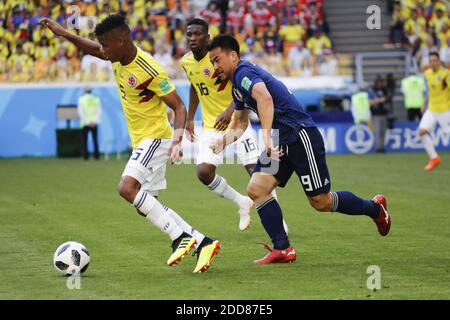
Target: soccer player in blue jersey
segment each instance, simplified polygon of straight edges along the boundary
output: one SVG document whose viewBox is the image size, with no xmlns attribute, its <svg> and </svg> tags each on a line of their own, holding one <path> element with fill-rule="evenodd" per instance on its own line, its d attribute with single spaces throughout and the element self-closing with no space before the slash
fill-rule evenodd
<svg viewBox="0 0 450 320">
<path fill-rule="evenodd" d="M 222 80 L 230 79 L 233 85 L 232 92 L 235 103 L 235 117 L 223 138 L 210 146 L 215 153 L 221 152 L 226 146 L 240 137 L 247 127 L 249 110 L 256 112 L 260 118 L 266 150 L 260 156 L 247 188 L 248 195 L 254 202 L 263 225 L 273 244 L 273 249 L 266 247 L 270 252 L 263 258 L 254 262 L 260 264 L 292 262 L 296 260 L 296 254 L 283 227 L 282 209 L 271 193 L 276 186 L 284 187 L 294 171 L 299 179 L 310 203 L 316 210 L 324 212 L 338 212 L 350 215 L 367 215 L 376 223 L 379 233 L 383 236 L 388 234 L 392 220 L 387 212 L 386 198 L 382 195 L 377 195 L 371 200 L 363 199 L 348 191 L 330 192 L 331 181 L 326 162 L 323 138 L 312 119 L 303 109 L 294 96 L 282 82 L 263 69 L 245 60 L 240 60 L 240 51 L 238 41 L 229 35 L 219 35 L 213 39 L 209 46 L 209 57 Z"/>
</svg>

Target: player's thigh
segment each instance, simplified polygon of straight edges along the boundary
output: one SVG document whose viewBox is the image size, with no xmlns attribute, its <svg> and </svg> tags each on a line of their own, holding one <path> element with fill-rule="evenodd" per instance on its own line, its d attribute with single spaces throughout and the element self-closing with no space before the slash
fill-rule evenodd
<svg viewBox="0 0 450 320">
<path fill-rule="evenodd" d="M 294 167 L 286 154 L 277 161 L 272 159 L 266 155 L 265 151 L 260 155 L 252 172 L 252 178 L 256 175 L 265 175 L 272 176 L 277 183 L 275 184 L 280 187 L 284 188 L 292 175 L 294 171 Z"/>
<path fill-rule="evenodd" d="M 331 181 L 326 161 L 325 148 L 322 136 L 316 127 L 311 127 L 309 128 L 302 128 L 299 133 L 300 140 L 295 145 L 289 146 L 288 155 L 289 158 L 294 165 L 295 171 L 307 196 L 311 197 L 330 192 Z"/>
<path fill-rule="evenodd" d="M 223 135 L 212 131 L 204 130 L 197 143 L 197 147 L 196 164 L 199 165 L 203 163 L 211 164 L 217 167 L 218 166 L 223 163 L 223 152 L 216 154 L 212 151 L 210 147 L 216 140 L 221 139 Z"/>
<path fill-rule="evenodd" d="M 137 180 L 142 185 L 141 189 L 148 191 L 166 189 L 166 178 L 165 180 L 166 165 L 169 158 L 168 154 L 171 143 L 171 139 L 145 139 L 134 149 L 122 175 L 122 177 L 129 176 Z"/>
<path fill-rule="evenodd" d="M 241 163 L 245 166 L 251 164 L 255 164 L 259 157 L 260 153 L 256 137 L 256 133 L 252 127 L 250 123 L 244 133 L 233 145 L 234 151 Z"/>
<path fill-rule="evenodd" d="M 443 131 L 450 133 L 450 111 L 449 111 L 441 113 L 438 117 L 437 120 Z"/>
<path fill-rule="evenodd" d="M 419 130 L 424 130 L 430 133 L 434 128 L 437 122 L 437 117 L 435 112 L 432 112 L 428 110 L 424 113 L 419 125 Z"/>
</svg>

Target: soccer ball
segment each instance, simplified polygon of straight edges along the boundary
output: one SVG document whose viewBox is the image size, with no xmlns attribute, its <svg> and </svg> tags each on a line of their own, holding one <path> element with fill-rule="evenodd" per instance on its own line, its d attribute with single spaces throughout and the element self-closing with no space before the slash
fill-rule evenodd
<svg viewBox="0 0 450 320">
<path fill-rule="evenodd" d="M 60 274 L 67 275 L 78 275 L 84 273 L 87 269 L 89 265 L 90 261 L 90 255 L 88 251 L 84 245 L 80 243 L 72 241 L 70 241 L 62 244 L 57 248 L 54 254 L 53 264 L 55 268 Z"/>
</svg>

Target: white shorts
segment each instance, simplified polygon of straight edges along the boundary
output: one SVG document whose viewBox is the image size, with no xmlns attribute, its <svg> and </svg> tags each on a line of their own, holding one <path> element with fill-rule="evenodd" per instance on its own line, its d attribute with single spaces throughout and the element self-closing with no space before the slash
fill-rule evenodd
<svg viewBox="0 0 450 320">
<path fill-rule="evenodd" d="M 256 164 L 257 161 L 260 154 L 255 132 L 250 123 L 249 124 L 245 132 L 235 143 L 231 144 L 231 146 L 242 164 L 245 166 L 249 164 Z M 223 163 L 223 152 L 216 154 L 213 153 L 209 146 L 219 139 L 222 139 L 224 133 L 215 132 L 215 131 L 204 130 L 197 143 L 198 150 L 196 160 L 197 165 L 203 163 L 211 164 L 217 166 Z"/>
<path fill-rule="evenodd" d="M 145 139 L 134 149 L 121 177 L 128 176 L 135 178 L 141 185 L 141 189 L 150 193 L 151 195 L 156 196 L 159 190 L 166 189 L 167 184 L 165 175 L 166 173 L 166 166 L 169 159 L 169 149 L 173 139 Z"/>
<path fill-rule="evenodd" d="M 439 124 L 445 132 L 450 132 L 450 111 L 442 112 L 432 112 L 428 110 L 424 113 L 419 125 L 419 129 L 423 129 L 429 131 L 427 132 L 432 132 L 438 122 Z"/>
</svg>

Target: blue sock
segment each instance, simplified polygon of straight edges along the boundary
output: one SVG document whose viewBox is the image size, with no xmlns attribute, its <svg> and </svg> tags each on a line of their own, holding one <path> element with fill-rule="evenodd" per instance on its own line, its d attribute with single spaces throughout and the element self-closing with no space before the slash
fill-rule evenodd
<svg viewBox="0 0 450 320">
<path fill-rule="evenodd" d="M 287 235 L 284 228 L 283 223 L 282 211 L 278 203 L 275 198 L 271 198 L 260 205 L 256 207 L 262 223 L 266 231 L 270 237 L 272 241 L 274 249 L 281 250 L 287 249 L 290 245 Z"/>
<path fill-rule="evenodd" d="M 376 218 L 379 216 L 381 208 L 378 204 L 370 200 L 363 199 L 359 197 L 348 191 L 340 191 L 336 192 L 332 192 L 333 202 L 333 212 L 338 212 L 350 215 L 366 215 L 372 218 Z"/>
</svg>

